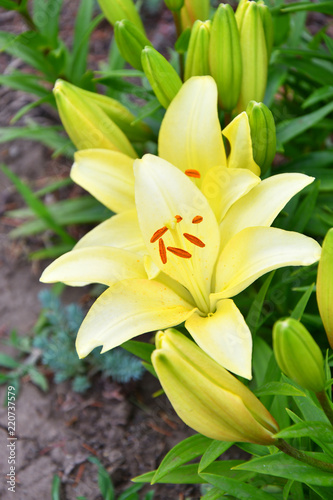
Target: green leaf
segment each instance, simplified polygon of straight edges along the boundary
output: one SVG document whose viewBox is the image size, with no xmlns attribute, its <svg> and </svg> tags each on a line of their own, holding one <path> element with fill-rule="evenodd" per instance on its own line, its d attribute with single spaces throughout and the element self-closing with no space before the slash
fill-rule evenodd
<svg viewBox="0 0 333 500">
<path fill-rule="evenodd" d="M 253 354 L 253 369 L 257 385 L 261 386 L 264 383 L 266 374 L 267 372 L 270 359 L 274 356 L 273 353 L 272 348 L 268 345 L 266 341 L 259 336 L 254 337 Z"/>
<path fill-rule="evenodd" d="M 250 454 L 251 455 L 257 456 L 259 457 L 264 456 L 270 453 L 270 451 L 269 447 L 261 445 L 250 443 L 245 443 L 241 442 L 243 443 L 237 443 L 237 447 Z"/>
<path fill-rule="evenodd" d="M 286 439 L 300 437 L 304 437 L 315 438 L 328 443 L 333 443 L 333 430 L 331 425 L 321 422 L 317 422 L 308 421 L 304 422 L 301 422 L 282 430 L 275 435 L 279 438 Z"/>
<path fill-rule="evenodd" d="M 333 58 L 333 39 L 325 34 L 324 33 L 323 38 L 330 53 Z"/>
<path fill-rule="evenodd" d="M 38 83 L 41 80 L 38 76 L 25 73 L 18 71 L 13 71 L 12 73 L 4 75 L 0 75 L 0 85 L 6 86 L 15 90 L 19 90 L 30 93 L 34 94 L 40 97 L 45 97 L 46 95 L 50 95 L 50 91 L 48 90 Z"/>
<path fill-rule="evenodd" d="M 144 342 L 131 340 L 124 342 L 124 343 L 120 346 L 129 352 L 142 359 L 148 363 L 151 363 L 151 355 L 152 353 L 155 349 L 155 345 Z"/>
<path fill-rule="evenodd" d="M 51 491 L 51 496 L 52 500 L 60 500 L 60 490 L 61 480 L 59 476 L 58 475 L 54 475 L 53 477 Z"/>
<path fill-rule="evenodd" d="M 38 29 L 42 35 L 46 37 L 52 47 L 56 46 L 59 28 L 59 17 L 63 1 L 64 0 L 33 0 L 33 20 Z"/>
<path fill-rule="evenodd" d="M 102 495 L 105 500 L 116 500 L 114 488 L 109 474 L 98 459 L 95 457 L 89 457 L 88 460 L 98 466 L 98 484 Z"/>
<path fill-rule="evenodd" d="M 273 476 L 280 477 L 297 481 L 304 482 L 311 485 L 328 486 L 333 486 L 333 474 L 319 469 L 299 461 L 281 452 L 279 452 L 272 455 L 253 459 L 240 465 L 235 467 L 235 470 L 245 470 L 255 472 L 261 474 L 268 474 Z M 330 462 L 329 457 L 322 453 L 306 453 L 310 456 L 326 462 Z"/>
<path fill-rule="evenodd" d="M 333 97 L 333 86 L 332 86 L 327 85 L 315 90 L 302 104 L 302 108 L 305 109 L 323 100 L 330 99 Z"/>
<path fill-rule="evenodd" d="M 289 496 L 290 490 L 294 482 L 293 480 L 288 480 L 283 489 L 283 500 L 288 500 Z"/>
<path fill-rule="evenodd" d="M 60 245 L 54 244 L 50 247 L 46 248 L 33 252 L 29 253 L 29 259 L 34 260 L 50 259 L 54 259 L 60 256 L 69 251 L 73 248 L 73 245 Z"/>
<path fill-rule="evenodd" d="M 12 357 L 6 354 L 2 353 L 0 353 L 0 366 L 11 369 L 15 369 L 19 367 L 20 365 L 21 364 Z"/>
<path fill-rule="evenodd" d="M 249 500 L 253 499 L 260 500 L 273 500 L 275 497 L 251 485 L 238 482 L 237 480 L 212 474 L 204 472 L 200 474 L 206 481 L 221 489 L 223 492 L 233 496 L 239 500 Z"/>
<path fill-rule="evenodd" d="M 70 77 L 74 84 L 79 84 L 81 79 L 87 68 L 87 63 L 89 48 L 89 43 L 91 34 L 104 17 L 105 15 L 101 14 L 91 21 L 94 5 L 94 0 L 81 0 L 80 6 L 77 13 L 75 24 L 74 33 L 73 48 L 70 60 Z"/>
<path fill-rule="evenodd" d="M 134 485 L 125 490 L 117 499 L 118 500 L 131 500 L 133 496 L 133 498 L 137 498 L 139 497 L 136 495 L 134 496 L 135 493 L 139 491 L 142 487 L 141 483 L 137 485 Z"/>
<path fill-rule="evenodd" d="M 203 454 L 206 450 L 208 446 L 212 443 L 212 439 L 206 437 L 199 434 L 197 434 L 182 441 L 169 451 L 162 461 L 155 474 L 151 482 L 153 484 L 160 481 L 165 475 L 169 474 L 180 466 Z"/>
<path fill-rule="evenodd" d="M 198 471 L 201 472 L 205 469 L 221 455 L 230 448 L 234 444 L 231 442 L 224 442 L 213 440 L 204 453 L 199 464 Z"/>
<path fill-rule="evenodd" d="M 48 382 L 46 378 L 43 374 L 38 371 L 38 369 L 33 366 L 27 368 L 29 369 L 27 370 L 32 382 L 45 392 L 47 391 L 49 387 Z"/>
<path fill-rule="evenodd" d="M 33 109 L 46 102 L 52 105 L 56 102 L 55 101 L 54 96 L 50 94 L 36 101 L 31 102 L 28 104 L 22 107 L 14 116 L 9 123 L 13 124 L 17 122 L 21 117 L 32 109 Z"/>
<path fill-rule="evenodd" d="M 299 301 L 296 305 L 290 316 L 295 319 L 299 321 L 300 321 L 302 317 L 308 302 L 314 289 L 315 283 L 313 283 L 313 284 L 309 286 Z"/>
<path fill-rule="evenodd" d="M 247 315 L 246 320 L 247 325 L 249 326 L 253 336 L 255 335 L 259 326 L 259 320 L 261 316 L 264 302 L 268 289 L 276 271 L 272 271 L 265 280 L 254 300 L 251 305 L 250 309 Z"/>
<path fill-rule="evenodd" d="M 316 493 L 324 500 L 332 500 L 332 489 L 319 486 L 309 485 L 310 488 Z"/>
<path fill-rule="evenodd" d="M 283 65 L 274 64 L 274 65 L 269 66 L 268 70 L 267 83 L 264 100 L 264 104 L 270 108 L 274 101 L 275 96 L 279 89 L 284 83 L 286 79 L 288 74 L 287 67 Z"/>
<path fill-rule="evenodd" d="M 136 118 L 132 123 L 133 125 L 154 114 L 157 110 L 162 109 L 162 107 L 157 98 L 153 98 L 153 99 L 149 101 L 142 107 L 140 109 L 139 113 L 138 113 Z"/>
<path fill-rule="evenodd" d="M 34 194 L 26 184 L 25 184 L 13 173 L 4 165 L 0 165 L 0 168 L 3 172 L 12 182 L 15 186 L 18 191 L 25 201 L 36 214 L 39 217 L 44 220 L 48 227 L 61 237 L 64 243 L 73 244 L 76 242 L 61 226 L 59 226 L 56 222 L 52 216 L 48 209 Z"/>
<path fill-rule="evenodd" d="M 206 482 L 198 473 L 198 464 L 191 464 L 189 465 L 184 465 L 179 467 L 175 470 L 163 477 L 159 483 L 168 484 L 201 484 Z M 224 461 L 215 462 L 208 467 L 205 472 L 216 474 L 222 474 L 228 477 L 246 477 L 238 475 L 238 472 L 230 469 L 244 462 L 240 460 L 226 460 Z M 136 477 L 131 480 L 134 482 L 142 483 L 151 482 L 156 471 L 152 471 Z"/>
<path fill-rule="evenodd" d="M 8 10 L 18 10 L 18 5 L 15 1 L 11 0 L 0 0 L 0 7 L 4 8 Z"/>
<path fill-rule="evenodd" d="M 287 120 L 282 122 L 277 125 L 277 139 L 283 144 L 289 141 L 304 132 L 324 118 L 328 114 L 333 111 L 333 102 L 330 103 L 319 109 L 313 112 L 291 120 Z"/>
<path fill-rule="evenodd" d="M 320 2 L 316 3 L 308 2 L 302 2 L 291 4 L 282 7 L 281 12 L 286 12 L 308 11 L 314 11 L 326 14 L 333 14 L 333 5 L 331 0 L 327 0 Z"/>
<path fill-rule="evenodd" d="M 263 385 L 259 388 L 253 391 L 257 397 L 267 395 L 275 395 L 296 396 L 306 397 L 306 394 L 290 384 L 282 382 L 273 381 Z"/>
</svg>

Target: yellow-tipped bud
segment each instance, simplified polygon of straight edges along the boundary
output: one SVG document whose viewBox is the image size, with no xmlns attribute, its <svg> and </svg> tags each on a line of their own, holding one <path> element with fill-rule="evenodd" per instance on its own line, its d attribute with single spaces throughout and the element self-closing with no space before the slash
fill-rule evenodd
<svg viewBox="0 0 333 500">
<path fill-rule="evenodd" d="M 211 438 L 224 441 L 232 441 L 249 442 L 267 445 L 274 444 L 274 435 L 279 429 L 275 420 L 261 403 L 247 387 L 201 350 L 198 346 L 176 330 L 170 329 L 157 334 L 156 343 L 157 349 L 153 352 L 152 362 L 164 390 L 175 410 L 182 420 L 192 428 L 204 435 Z"/>
<path fill-rule="evenodd" d="M 180 10 L 183 6 L 184 4 L 184 0 L 164 0 L 166 5 L 168 9 L 172 11 L 176 11 Z"/>
<path fill-rule="evenodd" d="M 241 0 L 238 5 L 235 13 L 235 17 L 239 31 L 240 31 L 242 24 L 245 12 L 248 7 L 250 3 L 250 0 Z"/>
<path fill-rule="evenodd" d="M 210 71 L 217 84 L 218 90 L 218 97 L 221 108 L 227 111 L 231 111 L 236 105 L 238 101 L 240 93 L 242 78 L 242 60 L 239 34 L 233 10 L 228 4 L 220 4 L 214 16 L 212 24 L 209 51 L 209 59 Z"/>
<path fill-rule="evenodd" d="M 196 20 L 206 21 L 209 17 L 210 5 L 210 0 L 185 0 L 184 5 L 180 12 L 181 16 L 181 21 L 183 32 L 187 28 L 192 26 Z"/>
<path fill-rule="evenodd" d="M 142 71 L 141 57 L 141 53 L 145 46 L 152 46 L 152 45 L 145 35 L 130 21 L 126 20 L 115 22 L 114 30 L 114 34 L 120 52 L 124 59 L 135 68 Z"/>
<path fill-rule="evenodd" d="M 60 117 L 66 131 L 72 141 L 78 150 L 85 149 L 94 149 L 99 148 L 119 151 L 136 159 L 137 155 L 131 144 L 124 133 L 106 113 L 96 104 L 87 98 L 81 89 L 67 82 L 58 79 L 53 90 L 54 93 Z"/>
<path fill-rule="evenodd" d="M 145 31 L 140 17 L 132 0 L 98 0 L 100 7 L 108 21 L 113 25 L 118 21 L 126 19 L 130 21 L 145 35 Z"/>
<path fill-rule="evenodd" d="M 250 101 L 246 109 L 249 120 L 251 134 L 253 153 L 253 157 L 256 163 L 260 166 L 262 174 L 265 174 L 267 170 L 270 166 L 274 158 L 276 151 L 276 131 L 274 119 L 272 114 L 268 107 L 265 104 L 254 101 Z"/>
<path fill-rule="evenodd" d="M 153 133 L 149 127 L 144 123 L 140 121 L 133 124 L 136 118 L 125 106 L 118 101 L 107 96 L 93 92 L 91 92 L 78 88 L 77 90 L 83 98 L 93 106 L 98 106 L 125 134 L 130 141 L 135 142 L 144 142 L 152 139 Z"/>
<path fill-rule="evenodd" d="M 320 314 L 331 348 L 333 349 L 333 227 L 328 232 L 324 240 L 323 244 L 321 257 L 319 261 L 318 270 L 316 290 L 318 306 Z"/>
<path fill-rule="evenodd" d="M 322 391 L 325 386 L 325 381 L 324 360 L 320 349 L 306 328 L 298 321 L 292 318 L 286 318 L 275 323 L 273 330 L 273 341 L 275 358 L 282 372 L 294 381 L 306 389 L 316 392 Z"/>
<path fill-rule="evenodd" d="M 141 59 L 144 72 L 157 98 L 163 107 L 167 108 L 172 100 L 178 92 L 182 85 L 182 82 L 178 74 L 168 61 L 157 51 L 151 47 L 145 47 L 141 55 Z"/>
<path fill-rule="evenodd" d="M 270 10 L 264 2 L 261 0 L 257 3 L 259 9 L 265 36 L 267 53 L 267 57 L 268 61 L 269 61 L 274 41 L 274 26 L 272 16 Z"/>
<path fill-rule="evenodd" d="M 198 19 L 194 24 L 191 33 L 185 67 L 184 81 L 193 76 L 201 76 L 210 74 L 208 57 L 209 45 L 211 22 L 207 21 L 203 22 Z"/>
<path fill-rule="evenodd" d="M 249 2 L 243 5 L 244 12 L 240 28 L 240 40 L 242 59 L 243 71 L 240 97 L 238 105 L 238 112 L 244 111 L 251 100 L 260 102 L 264 100 L 267 80 L 267 53 L 265 36 L 258 5 L 254 2 Z"/>
</svg>

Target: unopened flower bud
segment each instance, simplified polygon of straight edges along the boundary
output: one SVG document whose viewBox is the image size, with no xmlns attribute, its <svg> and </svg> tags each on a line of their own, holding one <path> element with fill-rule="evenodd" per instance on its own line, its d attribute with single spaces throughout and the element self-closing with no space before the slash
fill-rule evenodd
<svg viewBox="0 0 333 500">
<path fill-rule="evenodd" d="M 331 348 L 333 349 L 333 228 L 331 228 L 326 235 L 323 244 L 321 257 L 319 261 L 318 270 L 316 289 L 318 306 L 320 314 Z"/>
<path fill-rule="evenodd" d="M 141 121 L 133 123 L 137 118 L 122 104 L 117 100 L 101 94 L 84 90 L 78 88 L 77 90 L 83 98 L 93 106 L 97 106 L 104 111 L 104 112 L 125 134 L 130 141 L 135 142 L 144 142 L 153 138 L 153 133 L 147 125 Z"/>
<path fill-rule="evenodd" d="M 115 22 L 114 30 L 114 34 L 120 52 L 124 59 L 135 68 L 142 71 L 141 57 L 141 53 L 145 46 L 152 46 L 152 45 L 145 35 L 130 21 L 126 20 Z"/>
<path fill-rule="evenodd" d="M 176 11 L 180 10 L 183 6 L 184 4 L 184 0 L 164 0 L 166 5 L 168 9 L 172 11 Z"/>
<path fill-rule="evenodd" d="M 97 104 L 86 98 L 86 95 L 77 87 L 67 82 L 58 79 L 53 90 L 54 93 L 60 117 L 66 131 L 77 149 L 95 149 L 97 148 L 108 149 L 122 152 L 129 156 L 135 158 L 138 156 L 124 133 L 115 123 Z"/>
<path fill-rule="evenodd" d="M 257 4 L 258 6 L 262 22 L 266 43 L 267 55 L 268 62 L 269 61 L 274 41 L 274 26 L 272 16 L 270 10 L 264 2 L 261 0 Z"/>
<path fill-rule="evenodd" d="M 213 439 L 225 441 L 239 441 L 256 443 L 266 445 L 274 444 L 274 435 L 279 429 L 275 420 L 249 389 L 205 353 L 193 342 L 176 330 L 170 329 L 157 334 L 156 344 L 157 348 L 152 355 L 152 362 L 162 386 L 176 412 L 185 423 L 202 434 Z"/>
<path fill-rule="evenodd" d="M 228 4 L 220 4 L 214 16 L 212 24 L 209 51 L 209 59 L 210 71 L 217 84 L 218 90 L 218 97 L 221 108 L 227 111 L 231 111 L 236 105 L 238 101 L 240 93 L 242 78 L 242 60 L 240 46 L 240 38 L 233 10 Z"/>
<path fill-rule="evenodd" d="M 264 100 L 267 80 L 267 53 L 265 36 L 258 5 L 252 1 L 242 6 L 245 10 L 240 28 L 240 40 L 243 71 L 240 97 L 238 105 L 238 112 L 245 110 L 249 101 L 254 100 L 260 102 Z"/>
<path fill-rule="evenodd" d="M 240 0 L 235 13 L 235 17 L 239 31 L 240 31 L 242 24 L 245 12 L 248 7 L 250 3 L 250 0 Z"/>
<path fill-rule="evenodd" d="M 145 35 L 145 31 L 142 22 L 135 5 L 132 0 L 98 0 L 100 7 L 108 21 L 113 25 L 118 21 L 126 19 L 130 21 Z"/>
<path fill-rule="evenodd" d="M 172 100 L 178 92 L 182 85 L 182 82 L 178 74 L 168 61 L 157 51 L 151 47 L 145 47 L 141 55 L 142 66 L 146 76 L 157 98 L 163 107 L 167 108 Z"/>
<path fill-rule="evenodd" d="M 274 119 L 272 114 L 268 107 L 265 104 L 254 101 L 250 101 L 246 109 L 249 120 L 253 151 L 253 157 L 256 163 L 260 166 L 262 174 L 265 174 L 267 170 L 270 166 L 274 158 L 276 151 L 276 131 Z"/>
<path fill-rule="evenodd" d="M 181 16 L 181 21 L 183 32 L 187 28 L 192 26 L 196 20 L 206 21 L 209 17 L 210 4 L 210 0 L 185 0 L 184 5 L 180 12 Z"/>
<path fill-rule="evenodd" d="M 211 23 L 209 20 L 204 22 L 197 20 L 194 24 L 191 33 L 187 54 L 184 79 L 185 81 L 193 76 L 209 75 L 209 63 L 208 59 L 209 43 Z"/>
<path fill-rule="evenodd" d="M 306 328 L 298 321 L 292 318 L 285 318 L 287 319 L 277 321 L 273 328 L 273 342 L 275 358 L 281 370 L 291 379 L 306 389 L 316 392 L 322 391 L 325 386 L 325 380 L 324 361 L 322 353 L 320 349 Z"/>
</svg>

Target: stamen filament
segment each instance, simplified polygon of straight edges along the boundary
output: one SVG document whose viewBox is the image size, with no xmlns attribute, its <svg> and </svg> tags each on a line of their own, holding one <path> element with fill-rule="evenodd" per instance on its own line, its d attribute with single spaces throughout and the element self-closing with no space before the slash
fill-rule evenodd
<svg viewBox="0 0 333 500">
<path fill-rule="evenodd" d="M 190 258 L 193 256 L 188 252 L 180 248 L 174 247 L 167 247 L 167 250 L 176 255 L 177 256 L 184 258 Z"/>
<path fill-rule="evenodd" d="M 166 226 L 164 226 L 156 231 L 151 238 L 150 241 L 152 243 L 156 242 L 157 240 L 163 236 L 168 229 Z"/>
<path fill-rule="evenodd" d="M 160 238 L 159 241 L 159 251 L 162 263 L 165 264 L 167 263 L 167 257 L 166 250 L 164 242 L 162 238 Z"/>
<path fill-rule="evenodd" d="M 203 248 L 205 247 L 205 243 L 195 236 L 192 235 L 187 233 L 183 233 L 183 236 L 189 241 L 195 245 L 199 246 L 197 247 Z"/>
<path fill-rule="evenodd" d="M 196 216 L 192 219 L 192 223 L 195 224 L 201 223 L 203 221 L 203 217 L 198 215 L 199 216 Z"/>
<path fill-rule="evenodd" d="M 185 169 L 185 174 L 190 177 L 196 178 L 200 178 L 201 176 L 199 171 L 194 169 L 187 169 L 186 171 Z"/>
</svg>

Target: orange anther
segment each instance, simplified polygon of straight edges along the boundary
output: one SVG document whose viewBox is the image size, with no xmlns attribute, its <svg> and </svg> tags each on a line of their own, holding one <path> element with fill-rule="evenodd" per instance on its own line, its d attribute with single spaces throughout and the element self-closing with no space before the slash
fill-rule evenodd
<svg viewBox="0 0 333 500">
<path fill-rule="evenodd" d="M 165 264 L 166 264 L 167 260 L 166 250 L 164 242 L 162 238 L 159 241 L 159 251 L 162 263 Z"/>
<path fill-rule="evenodd" d="M 183 219 L 180 215 L 176 215 L 175 218 L 176 219 L 176 223 L 178 223 L 182 221 Z"/>
<path fill-rule="evenodd" d="M 183 236 L 189 241 L 195 245 L 196 245 L 202 248 L 205 247 L 205 243 L 203 242 L 198 238 L 197 237 L 187 233 L 183 233 Z"/>
<path fill-rule="evenodd" d="M 190 177 L 196 178 L 200 178 L 201 176 L 199 171 L 194 169 L 187 169 L 186 171 L 185 169 L 185 174 Z"/>
<path fill-rule="evenodd" d="M 164 226 L 156 231 L 151 238 L 150 241 L 152 243 L 156 242 L 157 240 L 163 236 L 168 229 L 166 226 Z"/>
<path fill-rule="evenodd" d="M 175 247 L 167 247 L 167 250 L 176 255 L 177 256 L 184 258 L 191 258 L 192 255 L 188 252 L 182 249 Z"/>
<path fill-rule="evenodd" d="M 203 217 L 198 215 L 199 216 L 196 216 L 192 219 L 192 223 L 195 224 L 201 223 L 203 221 Z"/>
</svg>

